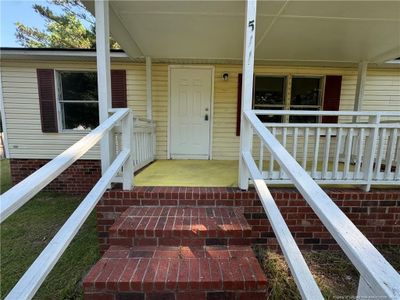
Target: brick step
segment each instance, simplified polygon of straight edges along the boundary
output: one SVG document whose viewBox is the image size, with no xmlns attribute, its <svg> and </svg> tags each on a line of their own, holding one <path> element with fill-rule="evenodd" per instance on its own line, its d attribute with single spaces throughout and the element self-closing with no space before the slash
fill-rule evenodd
<svg viewBox="0 0 400 300">
<path fill-rule="evenodd" d="M 243 215 L 243 210 L 239 208 L 225 207 L 153 207 L 130 207 L 119 217 L 109 231 L 109 240 L 111 245 L 130 246 L 157 245 L 177 246 L 234 245 L 250 245 L 251 228 Z"/>
<path fill-rule="evenodd" d="M 205 246 L 201 247 L 137 246 L 131 248 L 119 246 L 111 246 L 104 255 L 90 271 L 83 281 L 85 299 L 96 299 L 111 300 L 134 299 L 148 300 L 153 299 L 179 300 L 183 299 L 198 300 L 236 299 L 245 300 L 266 299 L 266 292 L 267 280 L 250 246 Z"/>
</svg>

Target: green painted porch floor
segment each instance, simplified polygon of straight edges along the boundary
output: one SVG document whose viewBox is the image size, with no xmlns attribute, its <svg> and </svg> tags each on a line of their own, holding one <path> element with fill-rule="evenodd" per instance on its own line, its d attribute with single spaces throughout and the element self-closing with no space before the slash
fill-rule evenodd
<svg viewBox="0 0 400 300">
<path fill-rule="evenodd" d="M 135 176 L 135 186 L 177 186 L 200 187 L 237 187 L 238 167 L 238 161 L 216 160 L 157 160 L 149 166 L 142 170 L 139 174 Z"/>
</svg>

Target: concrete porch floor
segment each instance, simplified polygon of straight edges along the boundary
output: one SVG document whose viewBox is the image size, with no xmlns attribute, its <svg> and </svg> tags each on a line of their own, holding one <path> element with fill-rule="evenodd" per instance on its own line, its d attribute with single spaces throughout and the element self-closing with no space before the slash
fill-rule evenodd
<svg viewBox="0 0 400 300">
<path fill-rule="evenodd" d="M 143 169 L 135 176 L 134 183 L 135 186 L 141 186 L 190 187 L 237 187 L 238 177 L 238 161 L 230 160 L 157 160 Z M 354 187 L 354 185 L 339 184 L 333 185 L 331 183 L 330 188 L 345 188 Z M 374 185 L 374 189 L 389 189 L 394 187 L 389 185 Z M 290 184 L 280 184 L 273 187 L 294 187 Z M 332 170 L 333 166 L 332 162 L 328 162 L 328 169 Z M 343 170 L 344 164 L 340 162 L 338 170 Z M 318 162 L 318 169 L 322 169 L 322 162 Z M 354 165 L 350 165 L 350 170 L 354 169 Z M 276 163 L 275 170 L 279 167 Z M 327 185 L 320 184 L 323 187 Z"/>
<path fill-rule="evenodd" d="M 135 176 L 135 186 L 176 186 L 199 187 L 237 187 L 238 167 L 238 161 L 216 160 L 157 160 L 149 166 L 144 169 Z"/>
</svg>

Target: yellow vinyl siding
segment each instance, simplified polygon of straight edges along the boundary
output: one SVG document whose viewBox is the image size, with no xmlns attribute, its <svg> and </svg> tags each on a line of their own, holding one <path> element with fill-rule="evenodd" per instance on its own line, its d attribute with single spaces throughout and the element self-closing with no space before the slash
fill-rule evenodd
<svg viewBox="0 0 400 300">
<path fill-rule="evenodd" d="M 152 68 L 152 94 L 153 118 L 156 123 L 156 159 L 167 159 L 168 129 L 168 114 L 169 110 L 168 105 L 169 101 L 168 100 L 169 96 L 168 93 L 169 89 L 168 84 L 168 65 L 164 64 L 155 64 Z"/>
<path fill-rule="evenodd" d="M 1 67 L 4 100 L 11 158 L 51 158 L 58 154 L 80 138 L 84 133 L 71 133 L 45 134 L 41 132 L 36 73 L 36 68 L 48 68 L 72 70 L 80 70 L 84 69 L 95 70 L 95 62 L 30 62 L 2 61 Z M 217 160 L 238 159 L 239 139 L 236 135 L 236 118 L 238 73 L 241 73 L 241 65 L 215 65 L 214 92 L 214 104 L 212 110 L 213 123 L 212 134 L 212 157 Z M 390 110 L 395 111 L 400 111 L 400 69 L 368 69 L 363 110 L 374 111 Z M 157 144 L 156 155 L 157 159 L 166 159 L 168 155 L 168 129 L 169 93 L 168 64 L 153 64 L 152 70 L 153 114 L 157 129 Z M 353 110 L 357 76 L 357 70 L 352 68 L 255 66 L 255 74 L 310 75 L 343 75 L 342 84 L 340 110 Z M 145 65 L 132 63 L 113 63 L 111 68 L 127 70 L 127 84 L 128 106 L 133 109 L 135 116 L 146 118 L 146 94 Z M 98 158 L 98 148 L 88 154 L 86 158 Z M 223 73 L 229 73 L 229 80 L 225 81 L 221 78 Z M 258 142 L 255 138 L 254 151 L 258 153 Z M 292 141 L 289 137 L 287 146 L 291 149 Z M 298 150 L 298 158 L 302 158 L 302 149 Z M 302 146 L 302 137 L 298 142 L 298 147 Z M 340 119 L 344 121 L 350 121 L 349 117 Z M 314 149 L 308 148 L 310 155 Z M 308 142 L 312 144 L 312 136 Z"/>
<path fill-rule="evenodd" d="M 363 110 L 370 111 L 383 111 L 381 110 L 390 111 L 400 111 L 400 69 L 395 70 L 373 70 L 368 72 L 368 73 L 365 91 L 365 95 L 363 103 Z"/>
</svg>

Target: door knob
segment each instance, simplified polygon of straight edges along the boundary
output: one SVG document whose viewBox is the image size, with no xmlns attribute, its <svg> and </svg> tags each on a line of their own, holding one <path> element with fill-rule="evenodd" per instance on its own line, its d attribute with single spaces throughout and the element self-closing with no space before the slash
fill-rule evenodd
<svg viewBox="0 0 400 300">
<path fill-rule="evenodd" d="M 208 114 L 206 114 L 204 120 L 207 121 L 208 121 Z"/>
</svg>

